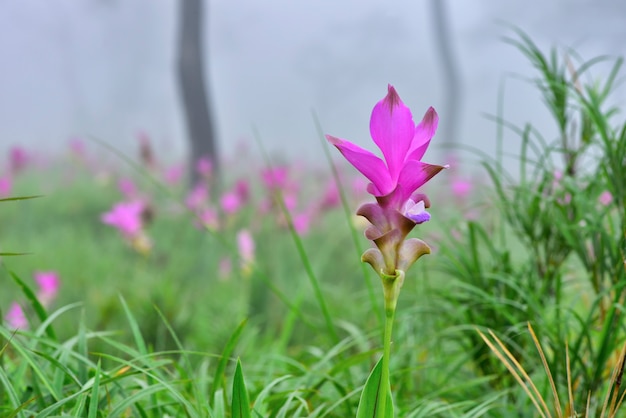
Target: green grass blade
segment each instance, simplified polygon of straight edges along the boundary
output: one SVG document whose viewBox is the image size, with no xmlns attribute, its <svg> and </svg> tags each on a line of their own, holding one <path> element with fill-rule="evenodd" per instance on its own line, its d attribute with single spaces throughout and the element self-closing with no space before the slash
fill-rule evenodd
<svg viewBox="0 0 626 418">
<path fill-rule="evenodd" d="M 235 347 L 248 320 L 243 320 L 235 330 L 230 337 L 225 346 L 223 351 L 214 376 L 213 383 L 211 387 L 211 391 L 209 394 L 209 399 L 213 399 L 216 392 L 220 387 L 224 378 L 224 373 L 226 366 L 231 354 Z"/>
<path fill-rule="evenodd" d="M 247 390 L 245 384 L 240 360 L 238 357 L 234 377 L 232 395 L 232 399 L 231 418 L 251 418 L 250 408 L 250 404 Z"/>
<path fill-rule="evenodd" d="M 99 359 L 96 369 L 94 378 L 94 382 L 91 390 L 91 394 L 88 411 L 88 418 L 97 418 L 99 407 L 99 396 L 100 382 L 101 366 L 101 362 Z"/>
</svg>

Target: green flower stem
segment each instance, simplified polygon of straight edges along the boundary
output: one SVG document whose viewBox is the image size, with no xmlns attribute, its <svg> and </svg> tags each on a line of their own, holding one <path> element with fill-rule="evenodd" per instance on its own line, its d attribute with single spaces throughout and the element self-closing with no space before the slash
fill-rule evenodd
<svg viewBox="0 0 626 418">
<path fill-rule="evenodd" d="M 384 298 L 385 319 L 384 328 L 384 337 L 383 356 L 381 382 L 380 388 L 384 395 L 380 399 L 377 417 L 383 418 L 391 418 L 385 417 L 387 398 L 387 390 L 390 386 L 390 373 L 389 368 L 393 325 L 398 297 L 404 280 L 404 272 L 401 270 L 396 270 L 396 274 L 391 276 L 380 274 L 383 282 Z"/>
</svg>

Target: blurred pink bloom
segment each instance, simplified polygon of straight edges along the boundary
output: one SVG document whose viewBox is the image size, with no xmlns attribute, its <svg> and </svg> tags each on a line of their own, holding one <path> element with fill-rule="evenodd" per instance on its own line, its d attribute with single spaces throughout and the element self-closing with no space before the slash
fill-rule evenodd
<svg viewBox="0 0 626 418">
<path fill-rule="evenodd" d="M 219 263 L 218 269 L 219 277 L 221 280 L 225 280 L 229 279 L 232 273 L 232 263 L 230 259 L 231 258 L 222 258 Z"/>
<path fill-rule="evenodd" d="M 241 261 L 241 265 L 242 269 L 246 269 L 250 267 L 254 260 L 255 248 L 255 244 L 251 233 L 246 229 L 240 230 L 237 235 L 237 245 Z"/>
<path fill-rule="evenodd" d="M 452 191 L 454 195 L 460 199 L 464 199 L 467 198 L 472 190 L 473 186 L 470 181 L 459 179 L 455 179 L 452 184 Z"/>
<path fill-rule="evenodd" d="M 122 178 L 118 180 L 118 187 L 123 196 L 128 200 L 132 200 L 136 199 L 138 195 L 136 187 L 132 180 L 127 178 Z"/>
<path fill-rule="evenodd" d="M 196 164 L 196 170 L 202 177 L 207 178 L 211 177 L 213 168 L 213 166 L 212 162 L 208 157 L 204 156 L 204 157 L 199 158 Z"/>
<path fill-rule="evenodd" d="M 141 231 L 142 227 L 142 221 L 141 217 L 144 207 L 142 202 L 135 201 L 133 202 L 124 202 L 118 203 L 113 206 L 112 210 L 102 215 L 101 219 L 103 223 L 110 225 L 116 228 L 127 237 L 130 238 L 137 236 Z"/>
<path fill-rule="evenodd" d="M 9 163 L 11 172 L 15 174 L 16 173 L 24 169 L 28 162 L 29 157 L 25 149 L 19 146 L 15 146 L 10 149 L 9 154 Z"/>
<path fill-rule="evenodd" d="M 5 316 L 5 320 L 9 328 L 14 329 L 21 329 L 23 330 L 28 328 L 28 321 L 21 306 L 17 302 L 13 302 L 10 307 Z"/>
<path fill-rule="evenodd" d="M 298 201 L 296 195 L 292 193 L 288 193 L 283 195 L 283 201 L 286 209 L 290 212 L 296 209 Z"/>
<path fill-rule="evenodd" d="M 246 204 L 248 201 L 250 197 L 250 187 L 249 183 L 245 180 L 238 180 L 235 185 L 235 191 L 239 198 L 242 204 Z"/>
<path fill-rule="evenodd" d="M 11 177 L 7 175 L 8 176 L 0 177 L 0 198 L 9 197 L 11 193 L 12 189 L 12 182 Z"/>
<path fill-rule="evenodd" d="M 352 191 L 357 198 L 359 198 L 366 193 L 367 186 L 367 182 L 364 178 L 359 176 L 354 178 L 351 183 Z"/>
<path fill-rule="evenodd" d="M 336 207 L 341 204 L 341 197 L 336 183 L 333 179 L 327 183 L 326 189 L 320 203 L 320 209 L 328 209 Z"/>
<path fill-rule="evenodd" d="M 312 218 L 311 213 L 305 212 L 300 214 L 293 216 L 292 220 L 295 231 L 301 236 L 308 234 L 310 227 Z"/>
<path fill-rule="evenodd" d="M 164 179 L 166 183 L 172 186 L 177 185 L 182 180 L 185 169 L 184 165 L 180 164 L 177 164 L 170 167 L 165 171 L 164 175 Z"/>
<path fill-rule="evenodd" d="M 199 183 L 191 190 L 187 196 L 185 203 L 189 209 L 196 211 L 204 207 L 208 200 L 209 193 L 207 187 L 203 184 Z"/>
<path fill-rule="evenodd" d="M 199 217 L 200 222 L 195 225 L 201 228 L 207 228 L 215 230 L 219 228 L 219 220 L 217 212 L 212 208 L 204 208 L 199 211 L 197 216 Z"/>
<path fill-rule="evenodd" d="M 79 159 L 84 159 L 86 155 L 86 153 L 85 144 L 83 140 L 79 138 L 73 138 L 69 140 L 69 147 L 71 154 L 75 157 Z"/>
<path fill-rule="evenodd" d="M 276 167 L 272 168 L 268 168 L 261 171 L 261 178 L 266 188 L 270 190 L 285 189 L 287 185 L 288 173 L 287 167 Z"/>
<path fill-rule="evenodd" d="M 607 206 L 613 201 L 613 199 L 612 194 L 608 191 L 604 191 L 599 197 L 599 201 L 602 205 Z"/>
<path fill-rule="evenodd" d="M 60 286 L 60 280 L 58 274 L 55 272 L 50 271 L 48 272 L 34 272 L 34 278 L 39 288 L 37 296 L 41 304 L 45 307 L 49 307 L 56 297 Z"/>
<path fill-rule="evenodd" d="M 221 207 L 223 211 L 227 214 L 231 215 L 236 213 L 242 206 L 240 197 L 235 191 L 231 191 L 226 193 L 221 197 L 220 202 Z"/>
</svg>

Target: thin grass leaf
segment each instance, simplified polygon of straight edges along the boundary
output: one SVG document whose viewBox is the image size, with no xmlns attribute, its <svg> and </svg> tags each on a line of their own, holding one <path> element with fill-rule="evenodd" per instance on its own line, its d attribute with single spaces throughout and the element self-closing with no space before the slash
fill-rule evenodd
<svg viewBox="0 0 626 418">
<path fill-rule="evenodd" d="M 99 393 L 100 385 L 101 365 L 101 361 L 99 360 L 95 371 L 94 380 L 91 390 L 89 406 L 88 411 L 88 418 L 97 418 L 98 413 L 99 409 Z"/>
<path fill-rule="evenodd" d="M 382 356 L 372 370 L 368 377 L 362 392 L 359 403 L 356 416 L 358 418 L 394 418 L 394 409 L 390 385 L 386 388 L 381 388 L 382 372 Z M 386 406 L 385 411 L 379 411 L 379 405 L 381 396 L 387 396 Z"/>
<path fill-rule="evenodd" d="M 32 195 L 30 196 L 24 196 L 14 197 L 2 198 L 1 197 L 0 202 L 12 201 L 16 201 L 34 199 L 44 197 L 43 195 Z"/>
<path fill-rule="evenodd" d="M 224 373 L 227 364 L 230 359 L 230 356 L 234 349 L 240 337 L 247 322 L 247 320 L 243 320 L 231 335 L 224 348 L 221 355 L 220 360 L 216 369 L 208 398 L 213 399 L 217 390 L 220 388 L 224 379 Z"/>
<path fill-rule="evenodd" d="M 557 412 L 558 417 L 562 417 L 563 415 L 558 394 L 554 380 L 546 359 L 545 355 L 542 348 L 529 321 L 528 324 L 528 329 L 531 335 L 531 337 L 538 351 L 547 376 L 551 387 L 554 400 L 555 408 Z"/>
<path fill-rule="evenodd" d="M 238 357 L 234 377 L 232 393 L 232 397 L 231 418 L 251 418 L 249 398 L 242 371 L 240 359 Z"/>
</svg>

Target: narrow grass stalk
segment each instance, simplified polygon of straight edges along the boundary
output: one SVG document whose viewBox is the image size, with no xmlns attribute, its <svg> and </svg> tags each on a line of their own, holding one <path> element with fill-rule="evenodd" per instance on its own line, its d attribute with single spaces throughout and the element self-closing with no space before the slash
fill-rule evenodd
<svg viewBox="0 0 626 418">
<path fill-rule="evenodd" d="M 563 416 L 558 394 L 554 380 L 546 359 L 545 355 L 541 346 L 531 325 L 529 321 L 528 325 L 528 329 L 530 333 L 534 343 L 538 351 L 552 390 L 553 395 L 554 399 L 556 412 L 558 417 L 562 417 Z"/>
</svg>

